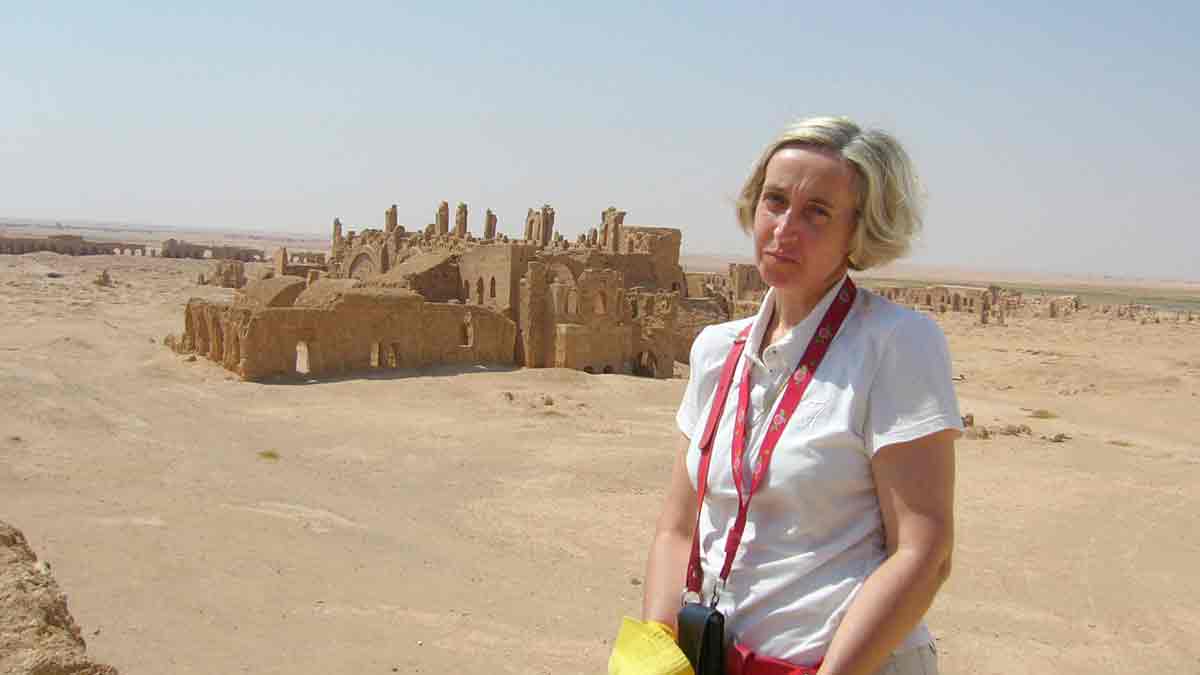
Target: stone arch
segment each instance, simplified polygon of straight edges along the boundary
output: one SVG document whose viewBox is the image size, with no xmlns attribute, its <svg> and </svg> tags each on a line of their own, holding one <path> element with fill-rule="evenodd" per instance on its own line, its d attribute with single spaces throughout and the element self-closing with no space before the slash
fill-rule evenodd
<svg viewBox="0 0 1200 675">
<path fill-rule="evenodd" d="M 374 273 L 375 267 L 374 262 L 369 254 L 364 252 L 355 257 L 349 268 L 349 276 L 355 278 L 362 280 Z"/>
<path fill-rule="evenodd" d="M 484 284 L 483 277 L 478 277 L 476 284 L 476 303 L 482 305 L 484 302 Z"/>
<path fill-rule="evenodd" d="M 489 287 L 489 298 L 494 299 L 496 296 L 496 279 L 494 276 L 490 278 Z"/>
<path fill-rule="evenodd" d="M 370 363 L 370 367 L 375 368 L 381 367 L 381 361 L 382 343 L 378 342 L 372 342 L 371 346 Z"/>
</svg>

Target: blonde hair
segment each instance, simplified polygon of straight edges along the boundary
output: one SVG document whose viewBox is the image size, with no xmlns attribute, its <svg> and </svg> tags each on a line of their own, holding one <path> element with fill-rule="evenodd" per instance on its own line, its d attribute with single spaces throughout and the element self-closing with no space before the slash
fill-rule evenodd
<svg viewBox="0 0 1200 675">
<path fill-rule="evenodd" d="M 784 147 L 803 146 L 826 149 L 840 156 L 853 167 L 858 178 L 856 189 L 858 203 L 848 262 L 851 269 L 862 270 L 883 265 L 907 254 L 922 224 L 921 203 L 921 188 L 910 158 L 896 139 L 880 129 L 863 129 L 846 117 L 813 117 L 792 122 L 763 152 L 743 186 L 737 200 L 737 217 L 742 228 L 748 232 L 753 231 L 754 215 L 764 184 L 767 165 L 775 153 Z"/>
</svg>

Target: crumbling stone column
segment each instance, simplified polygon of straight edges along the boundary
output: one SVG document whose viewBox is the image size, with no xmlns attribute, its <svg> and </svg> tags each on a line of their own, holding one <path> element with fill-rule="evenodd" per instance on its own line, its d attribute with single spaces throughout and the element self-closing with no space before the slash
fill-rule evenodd
<svg viewBox="0 0 1200 675">
<path fill-rule="evenodd" d="M 397 205 L 393 204 L 385 213 L 385 231 L 389 233 L 393 232 L 398 226 L 398 218 Z"/>
<path fill-rule="evenodd" d="M 494 213 L 489 208 L 485 214 L 484 237 L 485 240 L 495 240 L 497 223 L 497 219 Z"/>
<path fill-rule="evenodd" d="M 546 336 L 544 331 L 548 330 L 547 301 L 546 265 L 538 262 L 529 262 L 525 277 L 520 280 L 521 306 L 522 310 L 520 319 L 521 335 L 524 357 L 522 366 L 530 367 L 543 367 L 547 365 L 545 355 Z"/>
<path fill-rule="evenodd" d="M 441 201 L 437 210 L 435 224 L 435 233 L 439 235 L 445 235 L 449 233 L 449 209 L 447 201 Z"/>
<path fill-rule="evenodd" d="M 457 238 L 466 238 L 467 234 L 468 211 L 465 203 L 461 202 L 457 204 L 455 218 L 455 228 L 454 233 Z"/>
<path fill-rule="evenodd" d="M 601 249 L 611 253 L 617 253 L 621 252 L 623 222 L 626 212 L 618 210 L 614 207 L 609 207 L 602 212 L 602 234 Z"/>
<path fill-rule="evenodd" d="M 548 204 L 544 204 L 541 208 L 540 215 L 540 231 L 539 246 L 544 247 L 549 245 L 553 239 L 554 230 L 555 212 L 553 208 Z"/>
</svg>

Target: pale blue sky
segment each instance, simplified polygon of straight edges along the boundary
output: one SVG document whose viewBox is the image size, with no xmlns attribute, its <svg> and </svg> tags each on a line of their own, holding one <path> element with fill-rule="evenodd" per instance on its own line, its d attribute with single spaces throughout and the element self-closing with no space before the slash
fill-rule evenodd
<svg viewBox="0 0 1200 675">
<path fill-rule="evenodd" d="M 351 227 L 381 226 L 384 209 L 394 202 L 409 229 L 431 222 L 438 200 L 469 202 L 472 230 L 480 232 L 485 207 L 498 213 L 502 232 L 519 233 L 526 208 L 552 202 L 562 231 L 571 237 L 598 223 L 601 210 L 612 204 L 628 211 L 627 222 L 679 227 L 691 252 L 748 254 L 750 244 L 736 229 L 730 204 L 757 152 L 789 118 L 809 114 L 844 114 L 895 132 L 914 155 L 929 190 L 928 227 L 913 262 L 1167 278 L 1200 278 L 1200 39 L 1200 3 L 1073 3 L 1053 8 L 1026 2 L 989 3 L 993 7 L 886 3 L 587 3 L 556 8 L 449 2 L 408 7 L 382 2 L 9 2 L 0 18 L 0 217 L 106 221 L 326 233 L 334 215 Z"/>
</svg>

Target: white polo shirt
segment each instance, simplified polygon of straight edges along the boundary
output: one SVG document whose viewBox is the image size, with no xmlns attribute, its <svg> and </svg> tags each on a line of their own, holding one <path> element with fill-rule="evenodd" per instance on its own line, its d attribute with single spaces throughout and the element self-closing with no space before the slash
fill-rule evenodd
<svg viewBox="0 0 1200 675">
<path fill-rule="evenodd" d="M 822 659 L 841 621 L 864 581 L 886 559 L 886 541 L 870 461 L 879 448 L 962 426 L 952 380 L 949 354 L 944 334 L 930 318 L 860 288 L 853 305 L 781 437 L 761 488 L 753 497 L 742 542 L 718 606 L 725 615 L 728 634 L 757 653 L 804 665 Z M 764 433 L 781 393 L 840 286 L 838 282 L 810 314 L 781 340 L 757 355 L 774 306 L 773 290 L 768 292 L 756 316 L 706 327 L 695 340 L 690 353 L 691 374 L 676 420 L 681 431 L 692 439 L 686 463 L 695 488 L 700 454 L 698 444 L 713 401 L 722 366 L 735 337 L 750 323 L 754 325 L 737 369 L 714 441 L 706 496 L 699 523 L 705 598 L 709 596 L 724 561 L 725 538 L 737 512 L 737 494 L 732 481 L 730 451 L 742 369 L 751 367 L 750 422 L 744 480 L 750 483 Z M 900 650 L 932 642 L 927 628 L 922 623 L 907 636 Z"/>
</svg>

